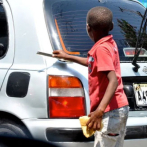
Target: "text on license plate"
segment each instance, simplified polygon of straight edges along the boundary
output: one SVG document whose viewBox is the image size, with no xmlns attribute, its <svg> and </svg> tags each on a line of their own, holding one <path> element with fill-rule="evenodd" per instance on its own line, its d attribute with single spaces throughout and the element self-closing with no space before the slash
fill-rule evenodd
<svg viewBox="0 0 147 147">
<path fill-rule="evenodd" d="M 137 84 L 133 83 L 134 92 L 136 101 L 136 105 L 139 106 L 147 106 L 147 84 Z"/>
</svg>

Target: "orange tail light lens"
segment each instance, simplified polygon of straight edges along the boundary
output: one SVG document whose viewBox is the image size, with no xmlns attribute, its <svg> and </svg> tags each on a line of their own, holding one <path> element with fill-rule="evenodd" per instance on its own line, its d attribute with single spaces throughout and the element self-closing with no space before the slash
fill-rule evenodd
<svg viewBox="0 0 147 147">
<path fill-rule="evenodd" d="M 77 118 L 86 114 L 85 111 L 85 100 L 83 87 L 80 80 L 79 79 L 75 77 L 63 76 L 49 76 L 48 87 L 49 85 L 49 101 L 48 99 L 49 105 L 49 112 L 50 118 Z"/>
<path fill-rule="evenodd" d="M 49 76 L 49 87 L 52 88 L 82 88 L 82 85 L 78 78 L 65 76 L 64 77 L 62 76 Z"/>
</svg>

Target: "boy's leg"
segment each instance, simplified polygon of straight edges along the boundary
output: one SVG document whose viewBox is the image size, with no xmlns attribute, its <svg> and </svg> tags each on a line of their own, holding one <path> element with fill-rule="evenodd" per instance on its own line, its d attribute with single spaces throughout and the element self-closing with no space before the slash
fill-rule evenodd
<svg viewBox="0 0 147 147">
<path fill-rule="evenodd" d="M 126 123 L 128 116 L 129 108 L 130 107 L 126 106 L 121 108 L 105 113 L 103 117 L 103 122 L 104 126 L 101 132 L 97 131 L 96 130 L 95 136 L 94 147 L 123 147 L 124 138 L 126 129 Z"/>
</svg>

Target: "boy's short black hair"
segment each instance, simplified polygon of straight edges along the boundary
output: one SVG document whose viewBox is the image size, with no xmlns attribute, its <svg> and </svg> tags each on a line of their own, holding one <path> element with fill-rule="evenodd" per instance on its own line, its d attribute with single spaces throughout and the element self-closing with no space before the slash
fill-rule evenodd
<svg viewBox="0 0 147 147">
<path fill-rule="evenodd" d="M 112 23 L 113 15 L 110 9 L 109 9 L 105 7 L 97 6 L 99 7 L 95 7 L 89 10 L 87 14 L 87 21 L 88 25 L 94 29 L 95 31 L 99 29 L 106 31 L 108 31 L 109 32 L 112 27 Z"/>
</svg>

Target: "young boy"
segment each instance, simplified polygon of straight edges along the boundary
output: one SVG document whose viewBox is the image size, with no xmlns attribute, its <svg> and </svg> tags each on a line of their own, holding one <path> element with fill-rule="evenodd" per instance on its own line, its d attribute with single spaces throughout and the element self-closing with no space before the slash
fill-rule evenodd
<svg viewBox="0 0 147 147">
<path fill-rule="evenodd" d="M 128 116 L 128 112 L 129 110 L 127 98 L 123 91 L 123 87 L 120 70 L 120 64 L 118 50 L 117 46 L 114 40 L 112 35 L 109 35 L 109 31 L 113 30 L 112 13 L 108 8 L 102 7 L 95 7 L 88 11 L 87 18 L 87 32 L 89 36 L 95 43 L 94 45 L 88 53 L 88 57 L 84 58 L 70 55 L 67 54 L 61 50 L 53 52 L 53 56 L 56 57 L 66 59 L 83 65 L 88 66 L 89 76 L 89 93 L 91 105 L 91 112 L 89 115 L 90 119 L 87 123 L 87 127 L 95 129 L 93 130 L 99 130 L 101 126 L 101 120 L 103 123 L 103 127 L 102 132 L 96 131 L 95 138 L 94 147 L 122 147 L 123 145 L 125 133 L 126 123 Z"/>
</svg>

